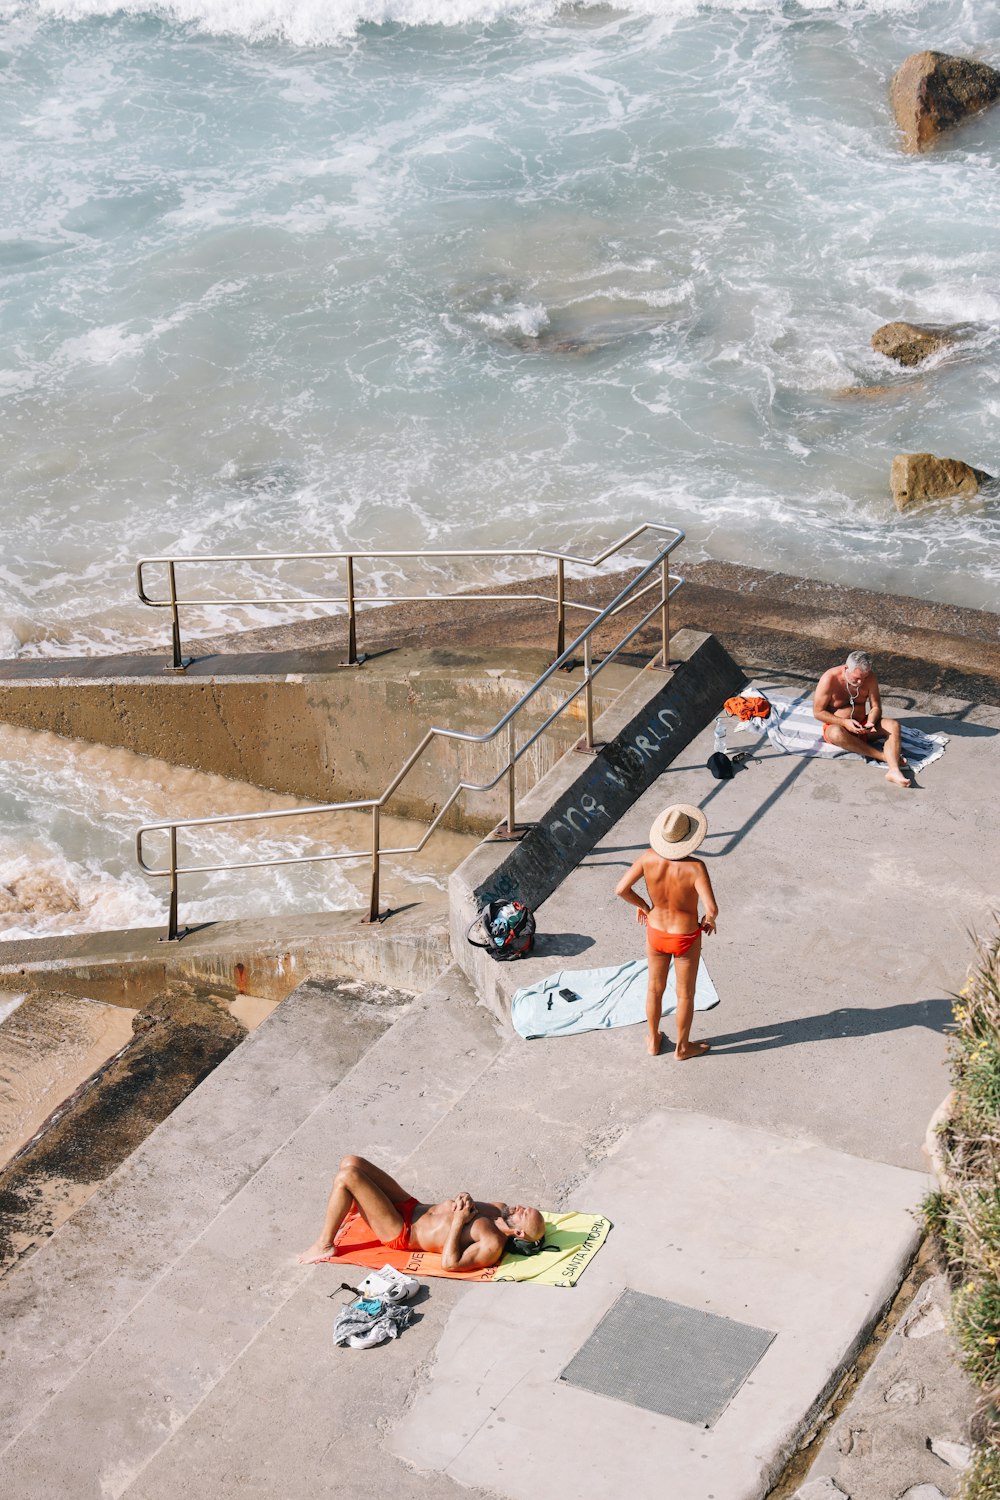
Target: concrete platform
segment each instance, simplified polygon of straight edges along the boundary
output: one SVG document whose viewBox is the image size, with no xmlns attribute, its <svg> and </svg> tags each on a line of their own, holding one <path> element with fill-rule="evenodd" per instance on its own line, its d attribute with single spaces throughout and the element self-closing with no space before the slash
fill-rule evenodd
<svg viewBox="0 0 1000 1500">
<path fill-rule="evenodd" d="M 291 996 L 0 1290 L 5 1331 L 0 1404 L 0 1489 L 25 1500 L 43 1496 L 283 1500 L 297 1494 L 512 1497 L 544 1490 L 758 1500 L 803 1425 L 895 1289 L 919 1234 L 912 1211 L 925 1188 L 919 1142 L 945 1087 L 943 1029 L 970 952 L 965 930 L 994 900 L 1000 814 L 994 792 L 1000 712 L 927 697 L 893 706 L 954 736 L 913 792 L 892 792 L 874 767 L 778 756 L 764 746 L 731 783 L 715 784 L 704 769 L 711 731 L 696 739 L 540 908 L 544 953 L 501 972 L 509 988 L 558 966 L 599 964 L 641 950 L 641 936 L 612 886 L 643 845 L 652 815 L 669 800 L 702 802 L 711 820 L 708 854 L 722 909 L 719 935 L 705 946 L 722 1005 L 696 1024 L 716 1048 L 691 1066 L 645 1055 L 640 1027 L 525 1044 L 485 1009 L 455 967 L 418 1001 L 354 1028 L 316 981 Z M 293 1254 L 313 1237 L 336 1158 L 362 1149 L 428 1199 L 460 1189 L 609 1214 L 616 1228 L 576 1290 L 429 1282 L 418 1321 L 397 1343 L 364 1354 L 330 1348 L 342 1267 L 298 1268 Z M 773 1329 L 776 1340 L 711 1432 L 559 1385 L 557 1376 L 624 1285 Z"/>
<path fill-rule="evenodd" d="M 884 692 L 888 711 L 920 727 L 950 734 L 949 747 L 908 792 L 889 787 L 878 767 L 853 758 L 817 759 L 780 753 L 749 735 L 730 735 L 730 748 L 757 747 L 730 782 L 715 782 L 704 765 L 712 749 L 711 727 L 691 742 L 538 911 L 538 956 L 488 970 L 504 1015 L 515 990 L 561 968 L 606 966 L 643 953 L 644 940 L 630 909 L 614 897 L 614 884 L 643 849 L 654 817 L 668 802 L 694 803 L 707 811 L 710 831 L 702 848 L 720 907 L 718 934 L 703 941 L 703 956 L 722 1000 L 717 1010 L 695 1020 L 695 1035 L 712 1040 L 712 1055 L 683 1068 L 664 1058 L 671 1104 L 806 1138 L 892 1164 L 920 1169 L 926 1123 L 946 1092 L 943 1032 L 970 959 L 969 927 L 986 923 L 996 903 L 1000 808 L 994 789 L 1000 761 L 1000 711 L 942 698 Z M 483 845 L 470 858 L 465 886 L 488 882 L 489 848 Z M 757 686 L 794 693 L 808 684 L 793 679 L 762 681 Z M 526 1044 L 532 1049 L 564 1049 L 570 1039 Z M 639 1029 L 624 1033 L 638 1055 L 644 1045 Z"/>
<path fill-rule="evenodd" d="M 421 1470 L 439 1470 L 465 1484 L 491 1486 L 516 1500 L 561 1492 L 569 1481 L 578 1500 L 604 1500 L 610 1481 L 623 1494 L 668 1493 L 684 1500 L 737 1499 L 764 1494 L 836 1370 L 849 1359 L 877 1310 L 892 1296 L 915 1245 L 916 1229 L 908 1210 L 924 1186 L 924 1177 L 683 1111 L 651 1114 L 576 1191 L 575 1199 L 610 1216 L 615 1225 L 606 1247 L 573 1293 L 499 1286 L 497 1298 L 466 1296 L 449 1319 L 429 1381 L 390 1441 L 395 1453 Z M 558 1376 L 624 1287 L 769 1330 L 777 1337 L 711 1430 L 569 1386 Z M 655 1474 L 669 1475 L 669 1489 L 655 1489 Z"/>
</svg>

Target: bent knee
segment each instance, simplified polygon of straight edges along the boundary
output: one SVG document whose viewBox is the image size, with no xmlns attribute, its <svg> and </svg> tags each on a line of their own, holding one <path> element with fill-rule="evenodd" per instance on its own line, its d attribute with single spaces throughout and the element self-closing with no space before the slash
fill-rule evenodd
<svg viewBox="0 0 1000 1500">
<path fill-rule="evenodd" d="M 364 1165 L 363 1159 L 355 1155 L 346 1155 L 340 1160 L 339 1169 L 341 1172 L 362 1169 Z"/>
</svg>

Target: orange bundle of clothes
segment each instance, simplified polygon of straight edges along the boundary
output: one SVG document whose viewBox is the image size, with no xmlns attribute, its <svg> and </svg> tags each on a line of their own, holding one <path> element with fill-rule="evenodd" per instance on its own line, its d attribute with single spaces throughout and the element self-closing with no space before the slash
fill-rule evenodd
<svg viewBox="0 0 1000 1500">
<path fill-rule="evenodd" d="M 727 699 L 724 704 L 724 709 L 726 713 L 744 722 L 757 718 L 763 719 L 769 716 L 771 711 L 771 706 L 768 700 L 762 696 L 733 696 Z"/>
</svg>

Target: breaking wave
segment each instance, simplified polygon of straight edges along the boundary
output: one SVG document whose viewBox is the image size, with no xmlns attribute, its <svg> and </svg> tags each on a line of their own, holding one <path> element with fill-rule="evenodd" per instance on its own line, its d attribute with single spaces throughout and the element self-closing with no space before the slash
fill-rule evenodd
<svg viewBox="0 0 1000 1500">
<path fill-rule="evenodd" d="M 30 3 L 0 5 L 0 19 L 32 12 L 40 16 L 74 21 L 117 16 L 152 17 L 212 35 L 240 37 L 253 42 L 277 40 L 304 47 L 337 44 L 365 25 L 397 25 L 407 27 L 490 25 L 505 20 L 538 24 L 579 13 L 606 11 L 650 16 L 673 22 L 712 12 L 753 15 L 864 13 L 892 15 L 907 14 L 918 8 L 913 0 L 635 0 L 604 0 L 598 4 L 568 4 L 555 0 L 163 0 L 159 3 L 107 0 L 34 0 Z"/>
</svg>

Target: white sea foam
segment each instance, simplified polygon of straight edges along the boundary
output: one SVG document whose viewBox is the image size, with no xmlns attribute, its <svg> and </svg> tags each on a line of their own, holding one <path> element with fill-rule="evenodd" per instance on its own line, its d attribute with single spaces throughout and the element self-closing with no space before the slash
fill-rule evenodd
<svg viewBox="0 0 1000 1500">
<path fill-rule="evenodd" d="M 627 0 L 594 0 L 594 4 L 568 4 L 563 0 L 160 0 L 160 4 L 144 0 L 5 0 L 0 15 L 16 16 L 31 8 L 41 15 L 76 21 L 120 15 L 161 17 L 173 23 L 217 35 L 238 36 L 254 41 L 276 38 L 304 47 L 340 42 L 362 25 L 442 26 L 489 25 L 505 19 L 536 24 L 590 11 L 619 11 L 669 20 L 687 20 L 704 13 L 781 16 L 789 10 L 788 0 Z M 859 13 L 890 16 L 908 15 L 919 9 L 919 0 L 795 0 L 795 9 L 810 14 Z"/>
</svg>

